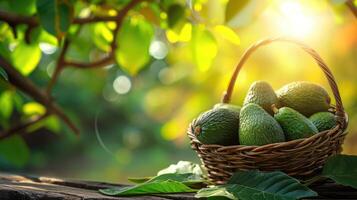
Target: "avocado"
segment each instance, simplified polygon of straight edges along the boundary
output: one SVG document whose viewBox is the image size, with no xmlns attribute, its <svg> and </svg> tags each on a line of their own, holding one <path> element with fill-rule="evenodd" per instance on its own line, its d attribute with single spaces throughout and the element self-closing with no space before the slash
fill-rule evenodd
<svg viewBox="0 0 357 200">
<path fill-rule="evenodd" d="M 214 109 L 219 108 L 223 108 L 232 110 L 237 112 L 239 116 L 239 113 L 241 109 L 241 107 L 240 106 L 226 103 L 219 103 L 214 105 Z"/>
<path fill-rule="evenodd" d="M 289 107 L 308 117 L 317 112 L 329 111 L 330 103 L 331 100 L 326 90 L 321 86 L 314 83 L 301 81 L 299 82 L 293 82 L 284 86 L 276 92 L 279 100 L 279 107 Z"/>
<path fill-rule="evenodd" d="M 241 145 L 252 145 L 259 146 L 272 143 L 283 142 L 285 141 L 285 137 L 282 129 L 276 120 L 261 107 L 258 105 L 253 103 L 249 103 L 242 107 L 240 114 L 239 133 L 239 140 Z"/>
<path fill-rule="evenodd" d="M 278 121 L 284 132 L 287 141 L 292 140 L 303 138 L 306 138 L 311 136 L 318 132 L 318 130 L 312 122 L 307 118 L 303 115 L 291 108 L 287 107 L 283 107 L 279 109 L 274 106 L 276 105 L 273 105 L 273 109 L 275 113 L 274 118 Z"/>
<path fill-rule="evenodd" d="M 331 129 L 337 125 L 337 121 L 334 115 L 335 114 L 333 114 L 329 112 L 320 112 L 314 114 L 309 118 L 312 122 L 317 128 L 320 132 L 322 131 Z"/>
<path fill-rule="evenodd" d="M 238 144 L 238 134 L 239 120 L 239 116 L 236 111 L 224 108 L 216 108 L 205 112 L 199 116 L 194 124 L 193 130 L 198 140 L 204 144 L 232 145 Z"/>
<path fill-rule="evenodd" d="M 274 90 L 269 83 L 268 83 L 264 81 L 255 81 L 250 87 L 245 98 L 243 105 L 245 105 L 249 103 L 253 103 L 257 104 L 263 108 L 269 113 L 273 116 L 273 112 L 271 109 L 271 105 L 274 104 L 278 105 L 278 99 L 276 94 Z"/>
</svg>

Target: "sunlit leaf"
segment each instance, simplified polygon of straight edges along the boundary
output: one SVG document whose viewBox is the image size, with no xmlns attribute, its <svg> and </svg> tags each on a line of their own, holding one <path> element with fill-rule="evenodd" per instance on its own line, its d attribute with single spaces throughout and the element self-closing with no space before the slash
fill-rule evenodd
<svg viewBox="0 0 357 200">
<path fill-rule="evenodd" d="M 191 40 L 192 36 L 192 25 L 189 23 L 185 23 L 179 30 L 169 29 L 166 32 L 166 36 L 169 42 L 173 43 L 180 42 L 187 42 Z"/>
<path fill-rule="evenodd" d="M 9 0 L 9 7 L 12 9 L 10 10 L 21 15 L 31 15 L 35 13 L 36 11 L 36 0 Z"/>
<path fill-rule="evenodd" d="M 220 36 L 229 41 L 233 43 L 233 44 L 240 45 L 240 39 L 238 35 L 230 28 L 226 26 L 222 25 L 218 25 L 214 27 L 214 29 Z"/>
<path fill-rule="evenodd" d="M 50 34 L 41 27 L 36 27 L 31 33 L 32 38 L 32 42 L 36 43 L 40 43 L 41 42 L 50 44 L 56 46 L 58 45 L 58 41 L 56 37 Z"/>
<path fill-rule="evenodd" d="M 23 139 L 19 136 L 18 135 L 14 135 L 10 137 L 3 140 L 0 140 L 0 158 L 4 159 L 6 161 L 10 164 L 16 167 L 22 167 L 26 164 L 29 159 L 29 150 L 26 144 Z"/>
<path fill-rule="evenodd" d="M 11 56 L 12 63 L 18 71 L 19 70 L 23 75 L 27 75 L 31 73 L 36 67 L 40 60 L 41 56 L 41 51 L 38 45 L 36 44 L 27 44 L 24 42 L 20 42 L 16 47 L 12 53 Z"/>
<path fill-rule="evenodd" d="M 46 31 L 60 39 L 67 31 L 70 25 L 71 21 L 73 17 L 73 9 L 71 5 L 68 1 L 50 0 L 37 0 L 37 10 L 40 22 Z"/>
<path fill-rule="evenodd" d="M 122 69 L 128 73 L 132 75 L 136 74 L 148 63 L 150 59 L 149 50 L 150 44 L 153 37 L 154 31 L 152 25 L 143 19 L 139 18 L 132 18 L 125 21 L 121 30 L 118 36 L 118 48 L 115 53 L 116 60 Z"/>
<path fill-rule="evenodd" d="M 23 105 L 23 112 L 24 114 L 29 116 L 32 115 L 41 115 L 45 113 L 46 112 L 46 108 L 42 105 L 36 102 L 30 102 Z"/>
<path fill-rule="evenodd" d="M 178 4 L 173 4 L 169 7 L 168 12 L 168 24 L 170 28 L 174 27 L 180 20 L 181 19 L 184 17 L 185 9 L 182 5 Z"/>
<path fill-rule="evenodd" d="M 61 129 L 61 125 L 59 120 L 57 116 L 51 115 L 53 116 L 46 117 L 48 118 L 44 120 L 44 125 L 46 128 L 54 133 L 59 133 Z"/>
<path fill-rule="evenodd" d="M 13 102 L 12 98 L 13 96 L 13 92 L 8 90 L 9 91 L 5 91 L 0 94 L 0 113 L 1 117 L 6 119 L 10 117 L 12 113 L 13 109 Z"/>
<path fill-rule="evenodd" d="M 113 39 L 113 36 L 111 31 L 105 23 L 96 23 L 94 26 L 94 33 L 92 37 L 95 44 L 98 48 L 104 51 L 108 52 L 111 48 L 111 46 L 110 45 Z"/>
<path fill-rule="evenodd" d="M 210 67 L 216 55 L 218 50 L 217 43 L 214 37 L 211 32 L 210 32 L 203 27 L 199 26 L 194 26 L 192 30 L 192 43 L 191 41 L 192 48 L 192 52 L 193 58 L 197 66 L 200 71 L 207 71 Z"/>
<path fill-rule="evenodd" d="M 357 156 L 347 155 L 338 155 L 330 157 L 323 168 L 322 176 L 324 176 L 332 179 L 338 183 L 344 185 L 350 186 L 356 188 L 357 188 Z"/>
</svg>

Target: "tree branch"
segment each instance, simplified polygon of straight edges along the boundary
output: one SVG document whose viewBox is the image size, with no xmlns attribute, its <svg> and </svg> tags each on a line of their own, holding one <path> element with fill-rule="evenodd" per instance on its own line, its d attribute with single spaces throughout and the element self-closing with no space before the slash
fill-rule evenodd
<svg viewBox="0 0 357 200">
<path fill-rule="evenodd" d="M 24 123 L 16 124 L 18 125 L 13 126 L 9 129 L 0 134 L 0 140 L 4 139 L 11 136 L 15 134 L 18 134 L 23 131 L 27 128 L 36 123 L 43 120 L 49 116 L 50 115 L 46 112 L 45 114 L 38 116 L 35 117 Z"/>
<path fill-rule="evenodd" d="M 347 0 L 345 3 L 347 6 L 349 8 L 356 18 L 357 18 L 357 8 L 354 4 L 353 0 Z"/>
<path fill-rule="evenodd" d="M 33 98 L 36 101 L 40 103 L 46 107 L 47 108 L 47 112 L 56 114 L 74 133 L 79 134 L 79 130 L 74 124 L 61 109 L 59 106 L 52 102 L 52 101 L 44 92 L 37 88 L 37 86 L 28 78 L 24 76 L 20 73 L 8 62 L 0 55 L 0 66 L 5 70 L 9 77 L 9 82 L 17 88 Z"/>
</svg>

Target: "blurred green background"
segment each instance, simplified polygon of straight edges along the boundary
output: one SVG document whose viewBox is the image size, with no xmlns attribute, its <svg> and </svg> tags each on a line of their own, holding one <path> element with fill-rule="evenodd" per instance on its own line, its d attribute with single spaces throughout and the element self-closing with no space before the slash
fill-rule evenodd
<svg viewBox="0 0 357 200">
<path fill-rule="evenodd" d="M 357 42 L 357 20 L 342 1 L 275 0 L 265 1 L 254 0 L 237 3 L 225 0 L 202 0 L 200 1 L 176 1 L 180 8 L 171 8 L 167 12 L 159 11 L 159 23 L 153 16 L 150 9 L 155 10 L 155 5 L 145 4 L 132 13 L 123 27 L 139 23 L 142 30 L 127 27 L 119 39 L 125 48 L 133 48 L 136 55 L 125 57 L 116 64 L 99 69 L 84 70 L 73 68 L 68 68 L 64 70 L 53 90 L 53 96 L 81 129 L 81 137 L 75 137 L 56 117 L 51 117 L 41 124 L 30 128 L 20 141 L 15 137 L 0 141 L 0 170 L 44 175 L 105 181 L 126 182 L 127 177 L 146 176 L 153 175 L 160 169 L 180 160 L 199 162 L 197 155 L 190 148 L 186 130 L 191 120 L 220 101 L 234 68 L 245 49 L 256 41 L 268 37 L 284 35 L 296 37 L 315 49 L 330 67 L 338 83 L 345 108 L 349 116 L 349 133 L 344 145 L 344 154 L 357 154 Z M 236 104 L 241 104 L 249 85 L 256 80 L 267 80 L 276 89 L 289 82 L 303 80 L 316 82 L 330 90 L 324 75 L 312 58 L 294 45 L 282 43 L 275 43 L 261 49 L 250 58 L 239 75 L 232 100 Z M 102 52 L 106 52 L 111 37 L 109 24 L 99 23 L 83 27 L 70 50 L 68 57 L 85 60 L 100 57 Z M 1 88 L 0 104 L 1 128 L 8 128 L 12 122 L 44 112 L 44 108 L 13 88 L 6 88 Z M 40 87 L 45 87 L 52 75 L 58 53 L 57 42 L 45 32 L 46 42 L 39 43 L 41 57 L 38 66 L 28 76 Z M 8 42 L 9 49 L 15 40 L 7 23 L 0 23 L 0 42 Z M 163 24 L 166 18 L 181 8 L 185 10 L 173 27 Z M 75 11 L 84 15 L 85 9 L 98 10 L 94 2 L 89 8 L 78 0 Z M 101 138 L 112 154 L 108 153 L 100 144 L 96 136 L 96 124 Z M 7 2 L 1 2 L 0 9 L 13 11 Z M 33 60 L 35 50 L 31 50 L 26 62 Z M 142 29 L 151 35 L 148 42 Z M 147 45 L 147 50 L 140 45 Z"/>
</svg>

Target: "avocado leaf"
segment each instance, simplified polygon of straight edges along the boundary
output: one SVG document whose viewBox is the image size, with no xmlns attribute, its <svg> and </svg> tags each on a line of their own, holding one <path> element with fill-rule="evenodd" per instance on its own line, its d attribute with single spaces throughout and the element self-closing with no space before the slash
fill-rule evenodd
<svg viewBox="0 0 357 200">
<path fill-rule="evenodd" d="M 327 161 L 324 167 L 323 166 L 322 176 L 332 179 L 338 183 L 340 184 L 357 188 L 357 156 L 347 155 L 337 155 L 330 157 Z"/>
<path fill-rule="evenodd" d="M 215 196 L 224 197 L 231 199 L 239 199 L 241 200 L 250 199 L 293 200 L 298 199 L 305 197 L 317 196 L 317 193 L 311 190 L 307 187 L 303 185 L 297 180 L 289 176 L 282 172 L 273 172 L 265 173 L 255 170 L 253 171 L 245 171 L 247 172 L 240 171 L 236 172 L 231 178 L 226 185 L 218 186 L 211 188 L 206 188 L 202 189 L 198 192 L 196 196 L 197 198 L 206 197 L 211 197 Z"/>
<path fill-rule="evenodd" d="M 154 181 L 150 181 L 140 184 L 133 186 L 131 186 L 119 188 L 101 189 L 100 192 L 107 195 L 114 196 L 128 196 L 143 195 L 158 194 L 177 193 L 181 193 L 196 192 L 197 190 L 191 188 L 180 182 L 171 180 L 158 180 Z"/>
</svg>

